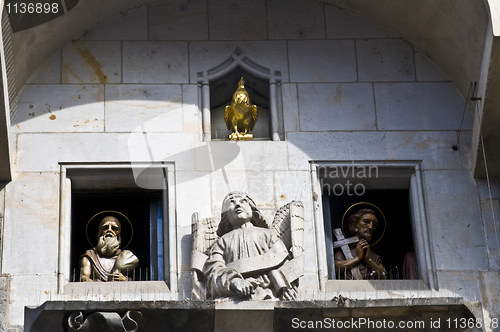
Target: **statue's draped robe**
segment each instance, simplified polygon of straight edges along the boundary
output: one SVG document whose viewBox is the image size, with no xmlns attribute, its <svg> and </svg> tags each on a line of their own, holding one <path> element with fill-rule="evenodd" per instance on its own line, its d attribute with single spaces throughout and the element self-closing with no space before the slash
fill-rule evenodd
<svg viewBox="0 0 500 332">
<path fill-rule="evenodd" d="M 112 273 L 112 269 L 108 270 L 102 265 L 100 260 L 100 256 L 95 247 L 86 251 L 81 257 L 85 257 L 89 259 L 91 266 L 92 270 L 90 278 L 95 282 L 108 281 L 108 275 Z M 112 257 L 110 259 L 116 260 L 122 251 L 123 250 L 118 250 L 116 254 Z"/>
<path fill-rule="evenodd" d="M 370 275 L 371 271 L 364 262 L 361 262 L 357 265 L 356 265 L 359 269 L 363 280 L 372 279 L 376 279 L 372 276 L 371 278 Z M 340 270 L 340 279 L 353 280 L 354 280 L 353 276 L 352 275 L 351 269 L 350 268 L 345 271 L 341 269 Z M 382 260 L 380 256 L 371 251 L 370 257 L 376 265 L 383 264 Z M 342 256 L 341 260 L 346 260 L 345 256 L 341 250 L 339 250 L 339 254 Z M 335 272 L 338 274 L 339 270 Z M 336 277 L 339 278 L 339 276 Z"/>
<path fill-rule="evenodd" d="M 269 229 L 259 227 L 249 226 L 242 228 L 233 230 L 223 235 L 215 242 L 211 248 L 209 256 L 204 266 L 204 274 L 207 278 L 207 286 L 213 297 L 228 297 L 234 295 L 231 291 L 230 287 L 231 281 L 235 278 L 239 278 L 244 279 L 250 277 L 255 277 L 254 281 L 258 279 L 262 280 L 262 276 L 269 272 L 269 268 L 265 270 L 258 266 L 255 266 L 253 271 L 247 271 L 243 274 L 227 266 L 227 265 L 242 259 L 259 256 L 268 252 L 278 241 L 282 244 L 281 240 Z M 283 259 L 280 264 L 285 260 Z"/>
</svg>

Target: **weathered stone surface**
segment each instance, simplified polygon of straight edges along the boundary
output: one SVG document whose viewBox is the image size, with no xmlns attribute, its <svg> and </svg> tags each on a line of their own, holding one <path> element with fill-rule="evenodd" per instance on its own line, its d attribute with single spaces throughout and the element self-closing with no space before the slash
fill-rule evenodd
<svg viewBox="0 0 500 332">
<path fill-rule="evenodd" d="M 486 308 L 489 314 L 489 320 L 496 318 L 498 323 L 500 319 L 500 278 L 499 273 L 495 271 L 489 272 L 482 272 L 481 274 L 483 285 L 483 290 L 482 296 L 484 300 L 483 304 Z M 487 325 L 491 326 L 490 324 Z"/>
<path fill-rule="evenodd" d="M 274 172 L 270 171 L 254 171 L 250 170 L 244 171 L 224 171 L 220 170 L 211 174 L 212 198 L 212 207 L 216 215 L 220 213 L 221 209 L 221 205 L 225 196 L 232 191 L 243 191 L 248 193 L 250 197 L 254 199 L 261 212 L 270 220 L 274 219 L 275 205 L 275 198 L 274 187 L 271 185 L 273 181 Z M 226 178 L 228 182 L 226 184 Z"/>
<path fill-rule="evenodd" d="M 9 297 L 10 277 L 7 275 L 0 275 L 0 331 L 7 331 L 8 323 L 7 316 L 7 312 L 10 299 Z"/>
<path fill-rule="evenodd" d="M 343 160 L 392 160 L 422 160 L 423 169 L 461 169 L 459 152 L 453 150 L 452 146 L 456 141 L 456 132 L 435 132 L 399 131 L 373 132 L 333 132 L 311 133 L 287 133 L 288 147 L 288 154 L 295 156 L 288 161 L 291 170 L 309 170 L 308 160 Z"/>
<path fill-rule="evenodd" d="M 290 81 L 295 82 L 352 82 L 357 80 L 356 67 L 356 62 L 354 48 L 354 42 L 351 40 L 319 40 L 317 41 L 290 41 L 288 44 L 290 67 Z"/>
<path fill-rule="evenodd" d="M 269 39 L 321 39 L 325 38 L 325 26 L 323 4 L 308 0 L 304 1 L 298 0 L 282 0 L 267 2 L 267 15 L 268 33 Z"/>
<path fill-rule="evenodd" d="M 180 85 L 108 85 L 106 88 L 105 100 L 106 114 L 105 118 L 106 132 L 131 132 L 140 127 L 140 131 L 153 132 L 183 132 L 183 126 L 182 90 Z"/>
<path fill-rule="evenodd" d="M 482 229 L 480 209 L 474 182 L 469 171 L 449 170 L 445 171 L 424 171 L 424 182 L 432 239 L 436 266 L 437 270 L 447 270 L 474 271 L 486 269 L 488 265 L 486 254 L 486 245 Z"/>
<path fill-rule="evenodd" d="M 189 43 L 189 61 L 190 83 L 197 83 L 197 78 L 198 72 L 202 72 L 213 68 L 219 65 L 231 57 L 237 47 L 250 59 L 259 65 L 276 71 L 280 71 L 283 82 L 288 82 L 288 76 L 287 53 L 286 43 L 282 41 L 271 42 L 269 41 L 239 41 L 241 42 L 229 41 L 225 42 L 219 41 L 210 42 L 194 41 Z"/>
<path fill-rule="evenodd" d="M 328 39 L 343 38 L 392 38 L 399 36 L 391 30 L 368 19 L 362 17 L 349 11 L 341 9 L 337 7 L 329 5 L 325 5 L 325 10 L 327 37 Z"/>
<path fill-rule="evenodd" d="M 54 53 L 32 74 L 27 83 L 36 83 L 41 84 L 46 83 L 50 84 L 51 83 L 61 83 L 61 51 L 59 50 Z"/>
<path fill-rule="evenodd" d="M 184 0 L 173 2 L 163 2 L 155 4 L 149 6 L 149 40 L 208 40 L 208 29 L 207 2 L 203 0 Z"/>
<path fill-rule="evenodd" d="M 300 131 L 322 131 L 345 130 L 376 130 L 376 125 L 375 112 L 372 85 L 363 83 L 355 83 L 351 84 L 298 84 L 298 93 L 300 116 Z"/>
<path fill-rule="evenodd" d="M 470 302 L 483 302 L 482 296 L 483 296 L 481 288 L 477 281 L 480 280 L 480 272 L 445 271 L 439 271 L 437 272 L 440 290 L 444 294 L 449 294 L 450 297 L 461 297 Z M 460 288 L 456 286 L 460 284 Z"/>
<path fill-rule="evenodd" d="M 2 272 L 12 274 L 49 274 L 54 273 L 57 265 L 58 247 L 57 239 L 58 225 L 58 193 L 59 175 L 55 173 L 32 173 L 23 175 L 7 186 L 5 200 L 6 204 L 4 226 L 4 232 L 9 235 L 3 238 L 3 249 L 4 255 L 2 265 Z M 28 241 L 30 250 L 26 250 Z"/>
<path fill-rule="evenodd" d="M 207 171 L 216 170 L 223 166 L 225 171 L 230 170 L 253 170 L 257 171 L 268 170 L 285 170 L 287 167 L 287 161 L 286 142 L 250 141 L 243 141 L 238 143 L 230 142 L 211 142 L 211 148 L 212 158 L 209 157 L 206 145 L 203 144 L 196 148 L 196 170 L 201 171 Z M 273 158 L 273 163 L 269 164 L 269 158 Z M 215 169 L 211 169 L 213 161 Z M 239 187 L 234 187 L 235 190 Z"/>
<path fill-rule="evenodd" d="M 415 75 L 413 61 L 413 48 L 405 41 L 401 39 L 357 39 L 356 44 L 359 79 L 361 81 L 415 81 Z"/>
<path fill-rule="evenodd" d="M 62 47 L 62 83 L 121 83 L 121 46 L 120 42 L 100 41 L 73 41 Z"/>
<path fill-rule="evenodd" d="M 229 0 L 213 0 L 208 2 L 210 37 L 211 40 L 261 40 L 266 39 L 267 34 L 266 27 L 266 2 L 263 0 L 253 0 L 251 6 L 243 2 L 236 2 Z"/>
<path fill-rule="evenodd" d="M 380 84 L 375 84 L 375 92 L 377 115 L 377 121 L 379 130 L 456 130 L 460 129 L 464 106 L 461 96 L 452 83 L 382 83 Z M 463 129 L 471 130 L 471 127 L 463 127 Z"/>
<path fill-rule="evenodd" d="M 83 160 L 87 162 L 148 161 L 175 160 L 177 170 L 194 170 L 194 133 L 153 133 L 145 136 L 140 132 L 128 134 L 104 133 L 92 135 L 83 133 L 79 134 L 35 134 L 19 135 L 19 142 L 20 151 L 18 156 L 19 166 L 18 171 L 22 172 L 33 171 L 59 171 L 58 161 L 72 162 L 79 162 Z M 71 153 L 76 149 L 78 150 L 78 154 Z"/>
<path fill-rule="evenodd" d="M 140 7 L 132 8 L 125 11 L 121 12 L 116 16 L 93 27 L 85 32 L 78 40 L 148 40 L 148 28 L 147 24 L 148 18 L 148 6 L 140 6 Z"/>
<path fill-rule="evenodd" d="M 103 85 L 27 85 L 20 96 L 16 108 L 16 117 L 13 122 L 12 132 L 18 132 L 93 132 L 102 131 L 104 126 L 104 89 Z"/>
<path fill-rule="evenodd" d="M 188 83 L 188 64 L 187 59 L 188 51 L 186 42 L 140 41 L 128 41 L 123 43 L 123 83 Z"/>
</svg>

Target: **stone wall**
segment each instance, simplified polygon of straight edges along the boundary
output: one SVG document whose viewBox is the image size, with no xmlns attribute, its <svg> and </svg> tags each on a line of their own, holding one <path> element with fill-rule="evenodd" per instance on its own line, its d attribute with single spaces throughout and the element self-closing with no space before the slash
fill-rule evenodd
<svg viewBox="0 0 500 332">
<path fill-rule="evenodd" d="M 2 272 L 11 274 L 12 282 L 10 325 L 22 326 L 24 305 L 38 305 L 57 292 L 60 163 L 79 162 L 99 163 L 157 161 L 175 161 L 175 186 L 177 242 L 169 247 L 176 251 L 179 285 L 174 291 L 181 300 L 190 296 L 191 213 L 199 212 L 202 217 L 218 216 L 224 195 L 230 190 L 246 190 L 270 219 L 275 209 L 294 199 L 303 201 L 305 209 L 306 272 L 301 281 L 304 297 L 321 297 L 319 290 L 313 196 L 309 161 L 420 161 L 425 211 L 432 235 L 432 262 L 438 276 L 439 290 L 485 305 L 487 315 L 496 306 L 495 297 L 487 295 L 498 290 L 498 249 L 492 236 L 492 223 L 487 211 L 488 197 L 471 176 L 470 147 L 472 116 L 467 110 L 462 124 L 464 100 L 456 88 L 428 57 L 393 32 L 370 21 L 335 7 L 311 1 L 253 1 L 251 7 L 236 1 L 198 1 L 167 2 L 131 9 L 75 38 L 52 56 L 30 79 L 21 94 L 12 121 L 12 137 L 15 141 L 13 181 L 7 185 Z M 204 145 L 196 73 L 212 68 L 227 59 L 238 47 L 258 65 L 281 71 L 284 121 L 284 141 L 239 142 L 239 154 L 222 169 L 214 171 L 196 155 L 196 148 Z M 150 150 L 142 149 L 130 133 L 145 133 Z M 19 239 L 28 239 L 30 246 L 19 245 Z M 453 149 L 461 128 L 458 150 Z"/>
</svg>

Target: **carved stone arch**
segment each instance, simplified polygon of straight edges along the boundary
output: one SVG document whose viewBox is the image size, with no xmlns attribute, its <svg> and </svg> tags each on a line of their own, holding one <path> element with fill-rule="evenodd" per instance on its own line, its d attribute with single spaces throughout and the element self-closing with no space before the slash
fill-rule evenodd
<svg viewBox="0 0 500 332">
<path fill-rule="evenodd" d="M 281 72 L 264 67 L 251 60 L 238 46 L 231 56 L 218 65 L 210 69 L 197 73 L 197 77 L 202 115 L 203 132 L 204 140 L 208 141 L 212 140 L 212 112 L 218 111 L 230 101 L 235 90 L 236 90 L 239 79 L 243 76 L 246 82 L 245 86 L 250 96 L 251 101 L 264 111 L 262 116 L 267 116 L 266 120 L 269 128 L 269 133 L 264 137 L 276 141 L 282 140 L 283 127 L 281 82 Z"/>
</svg>

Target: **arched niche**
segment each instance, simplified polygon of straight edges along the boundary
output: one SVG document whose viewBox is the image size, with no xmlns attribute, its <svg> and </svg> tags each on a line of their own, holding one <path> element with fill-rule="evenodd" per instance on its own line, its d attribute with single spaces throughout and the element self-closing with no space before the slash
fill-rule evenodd
<svg viewBox="0 0 500 332">
<path fill-rule="evenodd" d="M 213 139 L 227 139 L 230 132 L 227 128 L 224 121 L 224 107 L 231 102 L 232 97 L 238 86 L 238 82 L 242 76 L 245 81 L 245 87 L 252 103 L 258 106 L 259 112 L 258 119 L 253 131 L 254 139 L 269 139 L 275 141 L 280 141 L 283 130 L 281 80 L 281 72 L 261 66 L 250 59 L 238 47 L 228 59 L 211 69 L 198 73 L 198 84 L 201 100 L 204 140 L 209 141 Z"/>
</svg>

